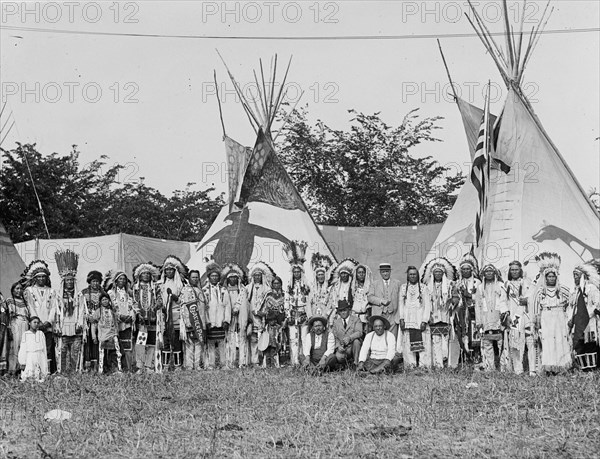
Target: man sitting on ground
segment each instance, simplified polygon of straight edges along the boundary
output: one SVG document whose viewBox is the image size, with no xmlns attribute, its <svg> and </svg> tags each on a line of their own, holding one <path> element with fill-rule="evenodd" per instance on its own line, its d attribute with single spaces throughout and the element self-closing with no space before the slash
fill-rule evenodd
<svg viewBox="0 0 600 459">
<path fill-rule="evenodd" d="M 332 332 L 326 330 L 327 320 L 325 317 L 315 316 L 308 321 L 308 328 L 310 331 L 305 342 L 303 344 L 303 349 L 304 359 L 302 364 L 305 369 L 322 371 L 326 369 L 331 369 L 335 361 L 334 351 L 335 347 L 335 340 Z"/>
<path fill-rule="evenodd" d="M 367 334 L 360 350 L 359 363 L 357 369 L 359 371 L 368 371 L 372 374 L 377 374 L 391 369 L 391 362 L 395 355 L 396 347 L 396 339 L 390 331 L 390 324 L 388 320 L 381 316 L 372 316 L 369 320 L 373 331 Z"/>
</svg>

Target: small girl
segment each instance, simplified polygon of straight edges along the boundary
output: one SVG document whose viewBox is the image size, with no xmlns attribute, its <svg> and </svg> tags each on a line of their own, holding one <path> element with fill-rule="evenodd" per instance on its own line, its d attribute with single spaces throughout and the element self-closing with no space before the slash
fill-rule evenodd
<svg viewBox="0 0 600 459">
<path fill-rule="evenodd" d="M 281 326 L 278 313 L 275 311 L 270 311 L 266 318 L 267 325 L 263 333 L 266 335 L 264 339 L 268 336 L 268 346 L 263 352 L 263 369 L 272 366 L 278 368 L 280 367 L 279 360 L 279 353 L 281 346 Z"/>
<path fill-rule="evenodd" d="M 24 382 L 27 378 L 32 378 L 42 383 L 48 374 L 48 365 L 45 334 L 39 328 L 41 321 L 37 316 L 32 316 L 29 321 L 30 329 L 23 334 L 18 355 L 18 360 L 21 365 L 21 378 Z"/>
<path fill-rule="evenodd" d="M 111 300 L 108 294 L 103 292 L 99 298 L 100 307 L 93 312 L 92 319 L 97 322 L 98 326 L 99 358 L 99 373 L 102 374 L 104 366 L 104 350 L 116 350 L 118 372 L 122 372 L 121 361 L 121 355 L 118 337 L 117 325 L 118 323 L 116 313 L 113 309 Z M 110 362 L 110 357 L 106 359 Z"/>
</svg>

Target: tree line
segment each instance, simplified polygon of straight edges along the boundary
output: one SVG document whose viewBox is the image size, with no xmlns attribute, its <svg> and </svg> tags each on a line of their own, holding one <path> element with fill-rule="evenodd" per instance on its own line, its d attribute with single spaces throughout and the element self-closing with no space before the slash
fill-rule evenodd
<svg viewBox="0 0 600 459">
<path fill-rule="evenodd" d="M 313 125 L 309 123 L 306 107 L 295 111 L 282 133 L 277 149 L 280 159 L 305 200 L 316 221 L 322 224 L 342 226 L 394 226 L 417 225 L 443 222 L 455 201 L 458 188 L 464 183 L 464 175 L 449 175 L 449 170 L 428 156 L 418 158 L 411 154 L 411 148 L 422 143 L 440 141 L 433 135 L 440 117 L 421 118 L 412 110 L 398 127 L 386 125 L 379 114 L 367 115 L 350 110 L 350 129 L 346 131 L 332 129 L 319 121 Z M 169 197 L 142 181 L 121 180 L 127 166 L 120 164 L 108 165 L 109 156 L 104 155 L 88 164 L 82 165 L 76 144 L 67 154 L 41 154 L 35 144 L 18 144 L 11 150 L 2 149 L 2 168 L 0 172 L 0 213 L 2 221 L 14 242 L 47 237 L 35 191 L 39 196 L 51 238 L 71 238 L 101 236 L 121 232 L 156 238 L 187 241 L 197 241 L 201 239 L 224 204 L 224 196 L 211 187 L 200 189 L 205 184 L 188 183 L 184 190 L 176 190 Z"/>
</svg>

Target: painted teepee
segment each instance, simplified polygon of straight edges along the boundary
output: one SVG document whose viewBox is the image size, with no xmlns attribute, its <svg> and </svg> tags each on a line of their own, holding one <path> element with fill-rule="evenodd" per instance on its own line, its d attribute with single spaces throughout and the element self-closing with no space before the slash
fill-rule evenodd
<svg viewBox="0 0 600 459">
<path fill-rule="evenodd" d="M 494 60 L 508 89 L 508 94 L 501 114 L 495 121 L 491 140 L 495 148 L 490 152 L 492 168 L 487 190 L 487 207 L 483 217 L 483 234 L 476 254 L 481 263 L 491 262 L 505 272 L 511 260 L 518 259 L 522 261 L 530 275 L 534 275 L 537 269 L 532 261 L 536 254 L 546 250 L 561 254 L 565 274 L 583 261 L 600 257 L 600 218 L 597 211 L 535 114 L 531 105 L 521 89 L 523 73 L 549 16 L 545 10 L 542 21 L 529 33 L 526 46 L 521 22 L 519 32 L 514 34 L 508 18 L 506 1 L 504 0 L 505 32 L 505 49 L 499 46 L 476 10 L 472 7 L 474 20 L 472 24 L 487 50 Z M 479 204 L 479 196 L 473 184 L 467 180 L 426 261 L 433 256 L 444 254 L 456 260 L 469 251 L 475 240 L 475 217 Z M 464 123 L 472 159 L 474 154 L 483 111 L 459 99 L 457 103 Z"/>
<path fill-rule="evenodd" d="M 230 71 L 229 76 L 237 91 L 244 109 L 257 135 L 254 148 L 245 147 L 223 133 L 228 166 L 229 197 L 227 202 L 200 243 L 188 263 L 188 267 L 203 270 L 207 260 L 213 259 L 220 265 L 233 262 L 247 269 L 259 260 L 269 264 L 286 285 L 290 271 L 283 247 L 294 240 L 307 242 L 306 258 L 317 252 L 335 258 L 310 214 L 307 207 L 276 154 L 271 128 L 285 97 L 284 87 L 287 69 L 276 93 L 277 57 L 268 76 L 273 76 L 270 83 L 265 82 L 261 64 L 262 82 L 256 81 L 258 92 L 256 99 L 248 99 L 244 95 Z M 307 275 L 313 268 L 306 262 L 305 267 Z"/>
</svg>

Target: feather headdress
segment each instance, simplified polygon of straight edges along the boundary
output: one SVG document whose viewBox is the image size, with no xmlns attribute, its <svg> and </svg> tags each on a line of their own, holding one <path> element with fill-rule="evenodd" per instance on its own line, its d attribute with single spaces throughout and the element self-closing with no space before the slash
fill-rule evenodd
<svg viewBox="0 0 600 459">
<path fill-rule="evenodd" d="M 311 265 L 312 269 L 315 274 L 319 271 L 326 273 L 330 270 L 334 263 L 332 259 L 327 255 L 322 254 L 317 252 L 312 255 L 311 261 Z"/>
<path fill-rule="evenodd" d="M 477 276 L 479 272 L 479 269 L 477 260 L 474 256 L 473 254 L 469 253 L 464 255 L 459 264 L 459 265 L 461 269 L 464 265 L 468 265 L 471 266 L 474 275 Z"/>
<path fill-rule="evenodd" d="M 541 274 L 545 275 L 547 271 L 550 272 L 550 270 L 558 273 L 561 263 L 561 256 L 554 252 L 543 252 L 535 257 L 535 260 L 538 265 L 540 273 Z"/>
<path fill-rule="evenodd" d="M 206 266 L 206 276 L 209 277 L 212 273 L 216 272 L 217 273 L 221 276 L 221 267 L 214 260 L 210 260 Z"/>
<path fill-rule="evenodd" d="M 500 270 L 490 263 L 489 263 L 484 266 L 483 267 L 480 272 L 480 277 L 483 281 L 484 277 L 484 273 L 489 270 L 493 270 L 496 280 L 497 281 L 502 282 L 502 276 Z"/>
<path fill-rule="evenodd" d="M 434 258 L 427 263 L 425 267 L 421 279 L 421 283 L 428 284 L 430 279 L 433 278 L 433 272 L 436 270 L 441 269 L 444 273 L 446 277 L 449 281 L 455 281 L 457 278 L 457 269 L 447 258 L 443 257 Z"/>
<path fill-rule="evenodd" d="M 252 278 L 253 278 L 254 273 L 259 272 L 262 274 L 263 284 L 270 288 L 271 288 L 271 284 L 273 279 L 276 275 L 272 268 L 267 264 L 261 261 L 255 263 L 250 270 L 249 274 L 252 282 L 254 282 Z"/>
<path fill-rule="evenodd" d="M 330 281 L 331 284 L 335 284 L 339 283 L 339 278 L 341 273 L 345 272 L 352 276 L 356 267 L 360 264 L 358 261 L 352 258 L 346 258 L 339 263 L 332 271 L 332 277 Z"/>
<path fill-rule="evenodd" d="M 110 270 L 106 273 L 104 282 L 103 289 L 107 292 L 112 289 L 115 285 L 118 278 L 124 276 L 126 280 L 126 286 L 131 284 L 131 282 L 124 271 L 120 270 Z"/>
<path fill-rule="evenodd" d="M 54 255 L 57 265 L 58 270 L 60 277 L 64 279 L 68 277 L 75 277 L 77 272 L 78 265 L 79 255 L 69 249 L 63 250 L 57 250 Z"/>
<path fill-rule="evenodd" d="M 180 258 L 174 255 L 168 255 L 165 259 L 161 268 L 161 272 L 168 268 L 172 268 L 178 271 L 179 274 L 182 279 L 187 279 L 188 270 L 187 266 L 184 264 Z"/>
<path fill-rule="evenodd" d="M 133 274 L 134 282 L 138 282 L 141 274 L 147 272 L 151 274 L 152 280 L 158 279 L 160 275 L 160 268 L 155 265 L 151 262 L 142 263 L 133 268 Z"/>
<path fill-rule="evenodd" d="M 221 272 L 221 277 L 223 281 L 233 276 L 237 276 L 239 278 L 239 282 L 242 284 L 245 278 L 245 274 L 242 268 L 238 264 L 234 263 L 226 263 Z"/>
<path fill-rule="evenodd" d="M 288 262 L 292 268 L 298 267 L 304 271 L 304 264 L 306 261 L 306 250 L 309 244 L 305 241 L 292 240 L 283 244 L 283 252 Z"/>
<path fill-rule="evenodd" d="M 600 289 L 600 259 L 593 259 L 586 262 L 575 267 L 573 271 L 578 271 L 582 274 L 585 281 L 593 284 L 596 288 Z M 580 282 L 582 289 L 585 287 Z"/>
<path fill-rule="evenodd" d="M 49 278 L 50 277 L 50 273 L 48 265 L 45 261 L 37 259 L 31 262 L 25 270 L 24 275 L 29 281 L 33 280 L 37 275 L 44 274 Z"/>
</svg>

